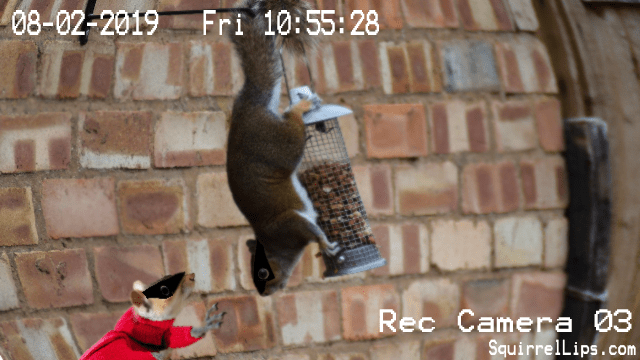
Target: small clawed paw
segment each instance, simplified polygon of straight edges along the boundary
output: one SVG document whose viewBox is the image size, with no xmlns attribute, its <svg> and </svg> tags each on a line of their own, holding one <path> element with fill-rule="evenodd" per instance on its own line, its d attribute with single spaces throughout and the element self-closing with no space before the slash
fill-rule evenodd
<svg viewBox="0 0 640 360">
<path fill-rule="evenodd" d="M 341 248 L 339 247 L 337 242 L 332 242 L 334 243 L 328 243 L 328 245 L 324 250 L 326 253 L 332 256 L 335 256 L 339 251 L 340 253 Z"/>
<path fill-rule="evenodd" d="M 305 98 L 305 99 L 302 100 L 295 105 L 295 108 L 301 110 L 303 113 L 311 110 L 313 106 L 313 103 Z"/>
<path fill-rule="evenodd" d="M 226 312 L 222 312 L 214 315 L 213 312 L 218 310 L 217 306 L 217 302 L 208 310 L 205 321 L 206 325 L 207 328 L 214 329 L 220 328 L 221 325 L 223 321 L 222 320 Z"/>
</svg>

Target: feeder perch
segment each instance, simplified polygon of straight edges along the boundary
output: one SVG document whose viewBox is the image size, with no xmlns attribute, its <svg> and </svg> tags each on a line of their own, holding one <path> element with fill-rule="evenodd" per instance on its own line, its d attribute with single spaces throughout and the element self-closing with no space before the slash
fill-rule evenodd
<svg viewBox="0 0 640 360">
<path fill-rule="evenodd" d="M 337 118 L 352 113 L 350 109 L 336 105 L 320 105 L 321 100 L 307 86 L 291 89 L 290 98 L 294 104 L 304 98 L 310 99 L 314 104 L 312 110 L 304 114 L 305 132 L 307 141 L 298 174 L 301 182 L 306 189 L 318 215 L 317 223 L 331 242 L 336 242 L 340 249 L 335 255 L 322 254 L 326 269 L 324 277 L 333 277 L 362 272 L 386 265 L 386 260 L 382 258 L 373 236 L 362 201 L 359 194 Z"/>
</svg>

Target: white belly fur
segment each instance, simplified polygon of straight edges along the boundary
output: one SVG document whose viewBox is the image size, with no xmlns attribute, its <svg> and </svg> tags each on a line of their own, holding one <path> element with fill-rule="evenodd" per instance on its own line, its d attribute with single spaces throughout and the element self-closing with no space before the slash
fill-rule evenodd
<svg viewBox="0 0 640 360">
<path fill-rule="evenodd" d="M 313 205 L 306 191 L 300 182 L 297 176 L 297 171 L 293 171 L 295 172 L 291 175 L 293 185 L 296 192 L 304 204 L 304 210 L 300 211 L 296 211 L 298 214 L 306 219 L 310 222 L 314 224 L 316 223 L 317 215 L 313 207 Z"/>
</svg>

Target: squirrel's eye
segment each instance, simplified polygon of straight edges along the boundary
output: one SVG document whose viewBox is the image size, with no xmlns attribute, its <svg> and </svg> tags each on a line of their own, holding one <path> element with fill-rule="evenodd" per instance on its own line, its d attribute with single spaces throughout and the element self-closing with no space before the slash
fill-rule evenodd
<svg viewBox="0 0 640 360">
<path fill-rule="evenodd" d="M 164 296 L 168 296 L 170 295 L 170 291 L 168 287 L 166 286 L 162 286 L 160 287 L 160 291 Z"/>
<path fill-rule="evenodd" d="M 268 278 L 269 276 L 269 271 L 265 268 L 261 268 L 258 272 L 258 277 L 262 280 L 264 280 Z"/>
</svg>

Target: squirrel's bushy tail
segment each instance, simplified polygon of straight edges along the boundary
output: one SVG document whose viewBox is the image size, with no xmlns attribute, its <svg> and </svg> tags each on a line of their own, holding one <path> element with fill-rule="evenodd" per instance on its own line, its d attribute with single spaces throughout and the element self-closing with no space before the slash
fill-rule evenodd
<svg viewBox="0 0 640 360">
<path fill-rule="evenodd" d="M 253 86 L 259 88 L 255 90 L 269 94 L 273 89 L 282 75 L 283 70 L 277 46 L 276 36 L 272 35 L 265 35 L 268 30 L 267 18 L 264 16 L 265 12 L 261 8 L 259 0 L 245 0 L 238 3 L 238 7 L 251 8 L 256 16 L 252 17 L 242 11 L 240 18 L 242 35 L 236 33 L 237 29 L 229 28 L 229 35 L 240 59 L 245 78 L 245 83 L 249 83 Z"/>
</svg>

